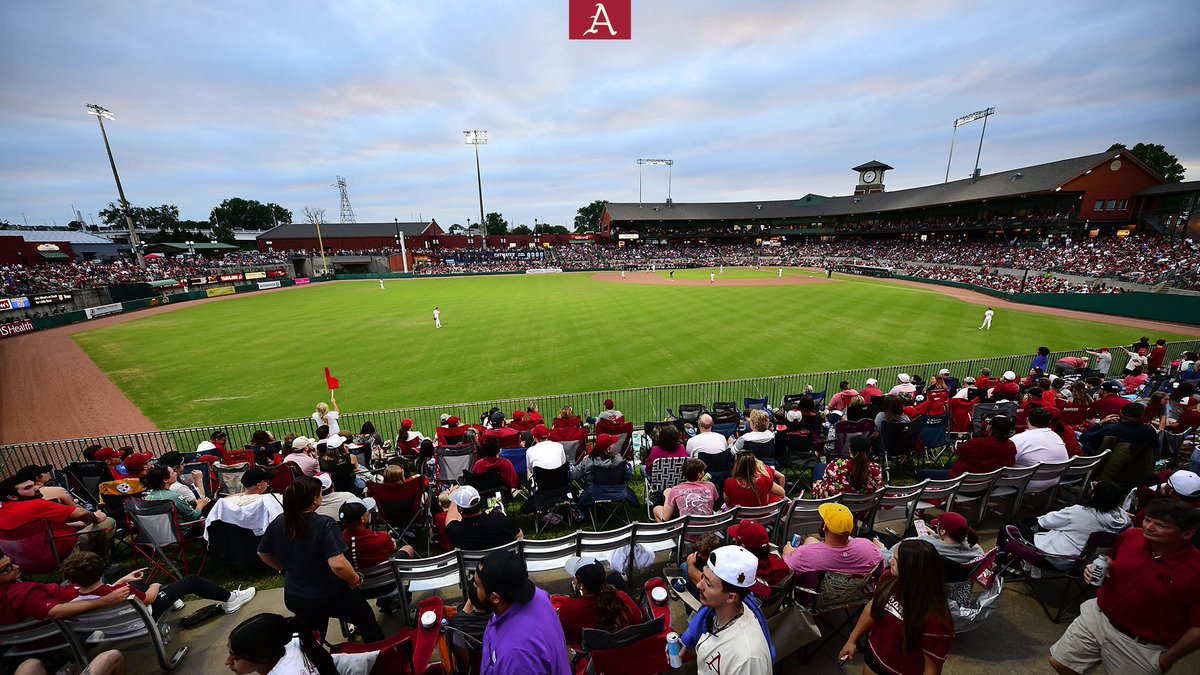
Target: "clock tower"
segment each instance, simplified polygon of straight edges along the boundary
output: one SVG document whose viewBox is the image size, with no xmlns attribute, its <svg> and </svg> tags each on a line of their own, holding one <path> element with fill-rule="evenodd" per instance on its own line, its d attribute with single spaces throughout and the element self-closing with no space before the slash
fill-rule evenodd
<svg viewBox="0 0 1200 675">
<path fill-rule="evenodd" d="M 853 168 L 859 175 L 858 183 L 853 194 L 858 195 L 884 192 L 883 173 L 894 168 L 884 163 L 873 160 Z"/>
</svg>

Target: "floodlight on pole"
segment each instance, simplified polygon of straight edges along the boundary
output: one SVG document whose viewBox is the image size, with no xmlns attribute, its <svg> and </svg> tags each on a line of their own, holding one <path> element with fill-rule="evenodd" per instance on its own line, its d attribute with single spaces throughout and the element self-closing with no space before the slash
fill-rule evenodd
<svg viewBox="0 0 1200 675">
<path fill-rule="evenodd" d="M 671 204 L 671 180 L 674 160 L 669 159 L 638 159 L 637 162 L 639 166 L 639 209 L 642 204 L 642 165 L 668 166 L 668 186 L 667 203 Z"/>
<path fill-rule="evenodd" d="M 486 223 L 484 213 L 480 164 L 478 146 L 488 142 L 488 132 L 485 130 L 463 130 L 464 142 L 474 146 L 477 169 L 477 181 L 479 198 L 481 238 L 482 248 L 486 250 Z"/>
<path fill-rule="evenodd" d="M 130 236 L 130 244 L 140 268 L 145 269 L 146 265 L 144 255 L 141 249 L 141 243 L 136 233 L 134 224 L 131 215 L 131 207 L 125 196 L 108 140 L 103 122 L 104 119 L 114 120 L 112 113 L 98 104 L 87 104 L 85 107 L 86 113 L 97 117 L 108 156 L 118 191 L 121 206 L 125 216 Z"/>
<path fill-rule="evenodd" d="M 996 112 L 994 106 L 989 108 L 971 113 L 958 118 L 953 122 L 952 140 L 949 153 L 945 178 L 944 183 L 948 181 L 954 145 L 956 131 L 958 127 L 980 119 L 984 120 L 983 128 L 981 134 L 975 165 L 972 175 L 972 177 L 976 177 L 979 169 L 979 161 L 983 139 L 983 135 L 986 131 L 987 118 Z"/>
</svg>

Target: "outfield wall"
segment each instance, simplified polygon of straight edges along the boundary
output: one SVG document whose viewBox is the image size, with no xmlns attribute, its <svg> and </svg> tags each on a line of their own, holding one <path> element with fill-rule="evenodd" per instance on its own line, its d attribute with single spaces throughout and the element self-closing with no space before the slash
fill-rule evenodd
<svg viewBox="0 0 1200 675">
<path fill-rule="evenodd" d="M 947 368 L 959 380 L 987 368 L 997 375 L 1008 369 L 1024 374 L 1030 366 L 1033 353 L 930 363 L 897 365 L 767 377 L 527 397 L 360 412 L 342 412 L 341 428 L 354 432 L 369 420 L 385 438 L 395 438 L 403 418 L 414 419 L 414 429 L 432 437 L 443 413 L 458 416 L 466 423 L 477 422 L 493 405 L 508 413 L 535 403 L 547 419 L 554 417 L 564 405 L 572 405 L 576 414 L 602 411 L 604 399 L 612 399 L 630 422 L 640 428 L 644 422 L 663 420 L 668 408 L 677 411 L 680 404 L 699 403 L 709 406 L 718 401 L 732 402 L 742 409 L 747 399 L 767 399 L 771 405 L 781 405 L 784 396 L 803 393 L 808 386 L 816 393 L 836 393 L 840 380 L 848 380 L 854 388 L 861 387 L 867 378 L 877 378 L 886 391 L 902 372 L 929 378 L 941 368 Z M 307 417 L 209 426 L 133 434 L 90 437 L 0 446 L 0 472 L 10 472 L 30 463 L 49 463 L 60 467 L 78 459 L 83 449 L 92 444 L 111 447 L 130 446 L 140 452 L 150 452 L 157 456 L 167 451 L 194 452 L 200 442 L 208 440 L 213 431 L 224 430 L 231 438 L 231 449 L 246 443 L 255 430 L 267 430 L 278 440 L 291 433 L 313 436 L 316 430 L 315 421 Z M 1169 343 L 1168 354 L 1172 359 L 1185 350 L 1200 351 L 1200 340 Z M 1124 352 L 1114 352 L 1110 373 L 1120 373 L 1128 357 Z M 1083 350 L 1052 352 L 1051 364 L 1065 356 L 1086 356 Z"/>
</svg>

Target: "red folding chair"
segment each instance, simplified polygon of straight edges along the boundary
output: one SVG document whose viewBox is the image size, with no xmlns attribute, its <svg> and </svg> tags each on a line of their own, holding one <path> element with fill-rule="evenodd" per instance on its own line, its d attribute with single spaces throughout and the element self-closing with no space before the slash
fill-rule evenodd
<svg viewBox="0 0 1200 675">
<path fill-rule="evenodd" d="M 549 431 L 549 440 L 560 443 L 564 446 L 565 455 L 569 458 L 575 457 L 574 462 L 579 464 L 587 453 L 587 441 L 588 435 L 587 430 L 581 427 L 570 427 L 566 428 L 556 428 Z"/>
<path fill-rule="evenodd" d="M 279 465 L 270 479 L 269 484 L 272 492 L 282 494 L 288 486 L 304 475 L 298 466 L 292 462 L 287 462 Z"/>
<path fill-rule="evenodd" d="M 558 428 L 581 427 L 583 426 L 583 421 L 581 417 L 575 416 L 576 417 L 566 418 L 555 417 L 552 421 L 552 427 L 556 429 Z"/>
<path fill-rule="evenodd" d="M 221 453 L 221 463 L 225 465 L 234 465 L 244 463 L 253 466 L 256 462 L 255 454 L 253 450 L 228 450 Z"/>
<path fill-rule="evenodd" d="M 453 428 L 439 427 L 435 429 L 436 436 L 436 446 L 443 447 L 457 445 L 461 444 L 464 436 L 469 427 L 460 426 Z"/>
<path fill-rule="evenodd" d="M 615 435 L 619 434 L 625 423 L 625 416 L 614 419 L 602 418 L 598 419 L 595 426 L 595 430 L 597 434 L 602 434 L 600 433 Z"/>
<path fill-rule="evenodd" d="M 433 596 L 421 602 L 417 612 L 418 620 L 416 627 L 404 628 L 382 641 L 366 644 L 346 643 L 337 647 L 337 652 L 351 654 L 379 651 L 379 655 L 370 672 L 371 675 L 442 675 L 449 660 L 449 651 L 440 635 L 444 607 L 440 597 Z M 430 664 L 434 650 L 441 648 L 442 663 Z M 432 620 L 427 627 L 423 619 L 432 611 Z"/>
<path fill-rule="evenodd" d="M 949 432 L 956 433 L 965 433 L 970 434 L 972 431 L 972 414 L 975 404 L 974 400 L 951 398 L 949 402 L 950 417 Z"/>
<path fill-rule="evenodd" d="M 69 555 L 76 542 L 77 535 L 73 534 L 55 536 L 48 520 L 39 519 L 9 531 L 0 532 L 0 550 L 27 573 L 49 573 L 57 570 L 63 558 Z"/>
<path fill-rule="evenodd" d="M 420 438 L 415 436 L 403 441 L 397 438 L 395 445 L 399 454 L 403 456 L 417 456 L 419 453 L 419 449 L 421 442 Z"/>
<path fill-rule="evenodd" d="M 500 445 L 501 449 L 522 448 L 521 433 L 516 430 L 509 427 L 503 427 L 496 429 L 489 429 L 482 433 L 483 438 L 496 438 Z"/>
<path fill-rule="evenodd" d="M 945 389 L 934 389 L 926 392 L 926 401 L 928 404 L 926 414 L 930 416 L 936 416 L 945 414 L 948 400 L 949 400 L 949 391 Z"/>
<path fill-rule="evenodd" d="M 431 522 L 429 511 L 428 481 L 425 476 L 415 476 L 397 484 L 369 482 L 367 486 L 367 495 L 376 499 L 381 517 L 392 533 L 392 537 L 403 540 L 419 526 L 428 526 Z M 427 536 L 427 557 L 429 551 Z"/>
</svg>

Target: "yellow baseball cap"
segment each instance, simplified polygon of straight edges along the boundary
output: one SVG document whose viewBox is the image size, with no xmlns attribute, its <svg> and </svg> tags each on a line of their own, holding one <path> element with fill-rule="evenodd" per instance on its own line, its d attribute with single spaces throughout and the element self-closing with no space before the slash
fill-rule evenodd
<svg viewBox="0 0 1200 675">
<path fill-rule="evenodd" d="M 827 532 L 838 535 L 848 535 L 854 530 L 854 516 L 846 506 L 834 503 L 820 504 L 818 511 L 824 522 Z"/>
</svg>

